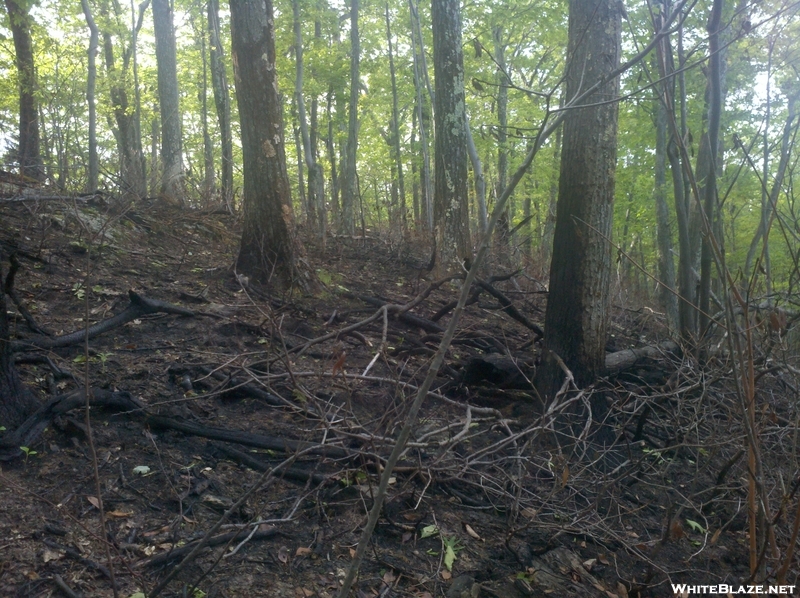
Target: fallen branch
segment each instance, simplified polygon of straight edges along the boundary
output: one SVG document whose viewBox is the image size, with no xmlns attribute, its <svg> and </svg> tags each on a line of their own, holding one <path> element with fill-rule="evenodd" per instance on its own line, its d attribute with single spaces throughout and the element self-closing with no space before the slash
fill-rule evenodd
<svg viewBox="0 0 800 598">
<path fill-rule="evenodd" d="M 72 410 L 85 407 L 86 401 L 85 390 L 81 390 L 58 396 L 48 401 L 29 417 L 15 430 L 3 436 L 0 440 L 0 461 L 9 460 L 22 456 L 22 452 L 19 447 L 24 446 L 32 446 L 56 416 L 63 415 Z M 144 405 L 127 392 L 116 392 L 100 389 L 92 389 L 90 393 L 90 406 L 95 407 L 102 407 L 125 411 L 138 411 L 144 409 Z"/>
<path fill-rule="evenodd" d="M 170 417 L 151 415 L 147 417 L 147 423 L 156 428 L 177 430 L 184 433 L 211 439 L 240 444 L 253 447 L 284 452 L 290 454 L 302 451 L 306 453 L 321 455 L 335 459 L 345 459 L 354 457 L 355 453 L 341 447 L 318 444 L 240 431 L 206 426 L 178 420 Z"/>
<path fill-rule="evenodd" d="M 53 338 L 43 337 L 35 337 L 22 341 L 11 342 L 11 352 L 16 352 L 34 347 L 45 349 L 50 349 L 68 346 L 82 342 L 87 338 L 93 338 L 143 316 L 159 313 L 173 314 L 184 316 L 196 316 L 195 312 L 163 301 L 147 298 L 129 289 L 130 303 L 123 312 L 94 324 L 87 329 L 79 330 L 69 334 Z"/>
<path fill-rule="evenodd" d="M 199 540 L 157 555 L 139 562 L 142 567 L 153 567 L 166 564 L 170 562 L 184 557 L 193 551 L 203 540 Z M 247 535 L 248 530 L 244 527 L 243 529 L 232 532 L 222 534 L 209 538 L 204 542 L 204 546 L 211 547 L 230 542 L 241 536 Z M 272 527 L 264 530 L 258 530 L 249 537 L 249 540 L 262 540 L 271 538 L 275 536 L 279 533 L 275 527 Z"/>
</svg>

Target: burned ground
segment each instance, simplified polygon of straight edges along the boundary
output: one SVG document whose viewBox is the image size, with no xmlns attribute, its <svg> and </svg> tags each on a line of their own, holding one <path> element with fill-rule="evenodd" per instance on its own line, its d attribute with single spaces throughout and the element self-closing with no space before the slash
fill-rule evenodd
<svg viewBox="0 0 800 598">
<path fill-rule="evenodd" d="M 315 296 L 269 296 L 232 273 L 238 226 L 235 216 L 181 211 L 144 203 L 116 213 L 105 204 L 26 201 L 0 204 L 0 248 L 22 262 L 14 288 L 39 326 L 59 336 L 92 324 L 126 309 L 130 292 L 191 312 L 142 315 L 89 341 L 88 356 L 82 343 L 47 350 L 25 344 L 39 337 L 14 313 L 12 331 L 20 375 L 42 402 L 80 392 L 87 380 L 97 397 L 118 397 L 114 407 L 92 409 L 92 426 L 114 572 L 121 597 L 151 591 L 226 512 L 228 516 L 213 534 L 215 544 L 188 561 L 161 595 L 333 597 L 352 556 L 384 462 L 450 315 L 444 308 L 457 297 L 459 280 L 430 286 L 418 242 L 392 245 L 380 234 L 329 240 L 325 256 L 309 241 L 307 258 L 324 287 Z M 568 389 L 556 403 L 539 399 L 532 385 L 546 293 L 541 283 L 524 272 L 489 283 L 500 295 L 483 292 L 470 304 L 399 466 L 357 586 L 358 596 L 672 596 L 671 583 L 745 583 L 749 576 L 746 521 L 746 475 L 740 409 L 729 362 L 714 358 L 702 368 L 677 352 L 652 354 L 588 389 Z M 35 442 L 4 463 L 0 487 L 0 596 L 113 595 L 105 551 L 98 539 L 99 511 L 83 409 L 59 412 Z M 795 486 L 796 383 L 790 369 L 766 362 L 758 384 L 765 477 L 782 546 L 790 534 Z M 618 304 L 608 349 L 614 351 L 666 341 L 661 315 L 649 308 Z M 429 289 L 428 297 L 404 316 L 381 311 L 380 304 L 404 305 Z M 762 344 L 787 363 L 785 340 L 766 337 Z M 603 422 L 586 420 L 588 404 L 602 407 Z M 525 324 L 498 295 L 508 299 Z M 258 482 L 240 506 L 234 504 Z"/>
</svg>

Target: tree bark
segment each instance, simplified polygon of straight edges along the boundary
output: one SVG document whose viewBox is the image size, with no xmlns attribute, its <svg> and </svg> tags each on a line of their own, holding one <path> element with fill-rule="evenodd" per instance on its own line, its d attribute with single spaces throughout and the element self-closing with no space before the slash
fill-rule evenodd
<svg viewBox="0 0 800 598">
<path fill-rule="evenodd" d="M 508 107 L 508 92 L 505 55 L 506 46 L 503 37 L 503 25 L 496 25 L 492 31 L 495 51 L 497 91 L 497 116 L 498 120 L 497 133 L 497 179 L 495 185 L 495 197 L 500 197 L 504 191 L 507 183 L 508 165 L 508 137 L 507 133 L 508 119 L 507 115 Z M 510 201 L 499 222 L 496 237 L 496 249 L 501 266 L 507 266 L 510 258 Z"/>
<path fill-rule="evenodd" d="M 438 268 L 441 274 L 461 263 L 470 263 L 472 255 L 469 221 L 466 122 L 460 4 L 460 0 L 433 0 L 432 9 L 434 69 L 435 73 L 435 173 L 434 208 L 435 236 Z"/>
<path fill-rule="evenodd" d="M 210 51 L 209 56 L 213 91 L 221 142 L 221 156 L 220 189 L 222 200 L 229 212 L 233 212 L 233 169 L 230 94 L 229 95 L 227 76 L 223 59 L 224 55 L 220 38 L 219 13 L 218 0 L 208 0 L 208 24 L 210 36 Z"/>
<path fill-rule="evenodd" d="M 309 289 L 314 285 L 310 272 L 299 267 L 297 258 L 302 254 L 302 245 L 293 237 L 294 222 L 286 163 L 282 106 L 277 84 L 273 8 L 270 0 L 233 0 L 231 4 L 232 51 L 241 128 L 244 178 L 243 195 L 244 224 L 240 248 L 236 263 L 237 272 L 249 276 L 253 281 L 283 289 L 293 286 Z"/>
<path fill-rule="evenodd" d="M 417 122 L 419 130 L 419 141 L 421 149 L 421 159 L 420 174 L 421 200 L 420 217 L 424 217 L 425 229 L 433 230 L 434 217 L 433 210 L 433 188 L 431 182 L 428 134 L 430 121 L 423 94 L 423 78 L 428 82 L 427 67 L 424 60 L 424 49 L 422 44 L 421 33 L 414 0 L 409 0 L 410 17 L 411 21 L 413 65 L 416 100 Z M 428 85 L 429 98 L 433 101 L 432 91 Z"/>
<path fill-rule="evenodd" d="M 94 192 L 98 186 L 98 161 L 97 146 L 95 93 L 96 85 L 96 57 L 99 40 L 98 28 L 93 17 L 88 0 L 81 0 L 81 5 L 90 33 L 90 38 L 87 53 L 88 60 L 87 75 L 87 87 L 86 96 L 89 112 L 88 134 L 89 152 L 89 158 L 87 188 L 86 192 Z"/>
<path fill-rule="evenodd" d="M 391 130 L 393 155 L 397 180 L 397 191 L 399 195 L 400 225 L 404 236 L 407 228 L 407 211 L 404 176 L 401 151 L 399 117 L 397 85 L 390 22 L 389 5 L 388 0 L 385 4 L 385 15 L 390 73 L 392 93 L 392 115 Z"/>
<path fill-rule="evenodd" d="M 348 131 L 344 163 L 342 169 L 341 185 L 342 197 L 342 229 L 347 234 L 353 234 L 355 230 L 355 209 L 358 196 L 357 167 L 358 132 L 358 101 L 360 90 L 360 38 L 358 21 L 359 17 L 359 0 L 350 0 L 350 32 L 351 50 L 350 89 Z"/>
<path fill-rule="evenodd" d="M 567 114 L 564 124 L 560 179 L 548 302 L 545 318 L 545 362 L 541 379 L 546 396 L 552 396 L 559 386 L 563 375 L 553 355 L 560 357 L 573 374 L 578 385 L 590 384 L 603 372 L 607 324 L 609 315 L 609 285 L 611 276 L 611 255 L 610 246 L 615 180 L 619 77 L 615 77 L 582 102 L 591 106 L 573 110 Z M 610 74 L 619 65 L 621 26 L 620 4 L 613 0 L 570 0 L 568 57 L 566 79 L 566 99 L 571 98 Z"/>
<path fill-rule="evenodd" d="M 658 295 L 660 303 L 665 311 L 669 331 L 677 331 L 679 326 L 678 301 L 675 292 L 675 268 L 673 256 L 672 233 L 666 192 L 667 136 L 667 114 L 666 109 L 662 102 L 657 99 L 655 103 L 656 124 L 656 139 L 654 177 L 654 190 L 653 194 L 656 211 L 657 225 L 657 251 L 659 278 Z"/>
<path fill-rule="evenodd" d="M 20 379 L 13 362 L 5 297 L 6 296 L 5 277 L 2 265 L 3 257 L 0 253 L 0 424 L 9 431 L 13 430 L 35 411 L 38 403 L 32 393 L 25 387 Z"/>
<path fill-rule="evenodd" d="M 138 20 L 132 15 L 130 47 L 123 51 L 121 72 L 117 71 L 112 32 L 103 30 L 103 48 L 105 68 L 109 85 L 109 93 L 116 127 L 114 133 L 117 144 L 121 186 L 124 194 L 131 194 L 136 197 L 145 197 L 147 193 L 146 168 L 142 145 L 140 114 L 140 95 L 138 83 L 137 47 L 138 32 L 143 24 L 144 12 L 149 3 L 145 2 L 139 6 Z M 131 59 L 133 63 L 134 107 L 132 111 L 129 102 L 127 74 Z M 109 22 L 109 15 L 103 13 L 104 21 Z"/>
<path fill-rule="evenodd" d="M 173 15 L 169 0 L 153 0 L 152 4 L 156 47 L 159 104 L 161 121 L 161 147 L 162 177 L 159 195 L 168 202 L 182 204 L 184 195 L 183 186 L 184 175 L 182 157 L 181 114 L 179 104 L 179 92 L 177 76 L 177 64 L 175 34 L 173 24 Z"/>
<path fill-rule="evenodd" d="M 293 14 L 294 42 L 296 63 L 295 96 L 297 115 L 302 145 L 302 153 L 308 173 L 307 212 L 310 226 L 320 238 L 324 235 L 319 214 L 324 209 L 322 197 L 322 174 L 316 159 L 309 129 L 303 92 L 304 78 L 304 68 L 303 47 L 299 0 L 292 0 Z"/>
<path fill-rule="evenodd" d="M 14 0 L 4 0 L 7 10 L 14 43 L 18 78 L 19 100 L 19 135 L 17 155 L 21 175 L 36 181 L 43 181 L 45 177 L 44 167 L 40 152 L 39 106 L 36 95 L 37 83 L 31 31 L 32 19 L 28 12 L 27 4 Z"/>
<path fill-rule="evenodd" d="M 712 238 L 716 216 L 717 192 L 716 184 L 718 164 L 719 136 L 722 107 L 722 85 L 721 60 L 719 42 L 719 32 L 723 7 L 723 0 L 714 0 L 707 27 L 709 35 L 709 67 L 708 71 L 709 105 L 708 129 L 709 160 L 705 182 L 705 195 L 703 199 L 703 238 L 701 252 L 701 269 L 699 305 L 699 332 L 701 336 L 707 332 L 709 321 L 711 285 L 711 272 L 713 256 Z"/>
</svg>

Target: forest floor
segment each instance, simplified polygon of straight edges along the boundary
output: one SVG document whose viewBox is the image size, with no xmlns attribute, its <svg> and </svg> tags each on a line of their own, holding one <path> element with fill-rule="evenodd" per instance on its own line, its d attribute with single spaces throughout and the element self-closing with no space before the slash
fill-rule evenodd
<svg viewBox="0 0 800 598">
<path fill-rule="evenodd" d="M 382 234 L 330 239 L 324 256 L 309 242 L 306 259 L 324 285 L 316 296 L 267 297 L 232 274 L 239 225 L 235 217 L 141 203 L 116 216 L 103 202 L 24 201 L 0 203 L 0 247 L 6 255 L 13 248 L 22 264 L 14 288 L 40 326 L 59 336 L 83 328 L 87 307 L 91 324 L 122 311 L 129 303 L 128 291 L 190 310 L 192 315 L 161 313 L 140 316 L 89 341 L 88 362 L 83 344 L 17 353 L 18 370 L 42 401 L 80 391 L 85 384 L 130 402 L 132 409 L 92 409 L 92 432 L 119 596 L 149 593 L 228 510 L 229 517 L 213 532 L 214 543 L 184 565 L 161 596 L 265 596 L 301 598 L 334 596 L 352 557 L 385 460 L 452 313 L 436 314 L 458 296 L 458 281 L 444 282 L 404 317 L 379 317 L 348 333 L 341 331 L 379 312 L 379 300 L 404 305 L 429 287 L 425 254 L 412 243 L 394 245 Z M 739 409 L 730 370 L 723 362 L 699 368 L 692 360 L 664 352 L 602 380 L 593 387 L 563 394 L 558 410 L 542 404 L 530 382 L 539 352 L 538 332 L 510 315 L 500 296 L 507 298 L 529 324 L 543 324 L 546 291 L 529 269 L 496 281 L 468 307 L 395 476 L 356 587 L 358 597 L 673 596 L 672 583 L 740 585 L 749 579 L 745 465 Z M 0 596 L 112 596 L 104 547 L 98 541 L 99 509 L 83 409 L 60 412 L 26 453 L 2 464 L 0 487 Z M 762 378 L 765 484 L 783 478 L 788 496 L 796 476 L 796 387 L 778 371 Z M 656 344 L 667 339 L 661 316 L 651 309 L 624 304 L 617 289 L 609 351 Z M 779 539 L 790 532 L 780 489 L 771 495 Z M 16 313 L 11 325 L 17 342 L 36 337 Z M 235 510 L 230 507 L 256 484 L 256 488 Z M 595 405 L 595 420 L 587 418 L 587 404 Z"/>
</svg>

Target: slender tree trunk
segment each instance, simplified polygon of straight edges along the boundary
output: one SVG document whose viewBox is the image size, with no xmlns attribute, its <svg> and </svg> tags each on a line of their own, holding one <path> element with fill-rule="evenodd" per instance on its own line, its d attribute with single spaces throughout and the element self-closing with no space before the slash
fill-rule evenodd
<svg viewBox="0 0 800 598">
<path fill-rule="evenodd" d="M 37 82 L 31 33 L 32 19 L 27 10 L 28 3 L 15 0 L 4 0 L 7 10 L 14 43 L 18 78 L 19 100 L 19 135 L 17 155 L 21 175 L 37 181 L 44 181 L 45 172 L 40 150 L 39 107 L 37 97 Z"/>
<path fill-rule="evenodd" d="M 208 120 L 208 58 L 206 52 L 206 33 L 203 27 L 199 32 L 201 47 L 202 64 L 201 107 L 202 130 L 203 138 L 204 174 L 204 188 L 203 190 L 205 199 L 209 200 L 214 197 L 216 190 L 216 175 L 215 171 L 213 147 L 209 131 Z"/>
<path fill-rule="evenodd" d="M 158 195 L 160 176 L 160 162 L 158 154 L 160 125 L 158 118 L 154 116 L 151 121 L 151 128 L 150 135 L 151 139 L 150 156 L 150 179 L 149 184 L 150 190 L 149 197 L 155 197 Z"/>
<path fill-rule="evenodd" d="M 394 159 L 397 178 L 397 190 L 399 193 L 400 208 L 401 217 L 400 222 L 404 236 L 407 228 L 407 213 L 405 187 L 403 167 L 401 151 L 398 100 L 396 76 L 393 52 L 388 0 L 385 5 L 385 15 L 387 38 L 388 52 L 392 93 L 392 115 L 391 130 Z"/>
<path fill-rule="evenodd" d="M 161 121 L 161 141 L 162 179 L 160 189 L 160 196 L 167 201 L 182 204 L 184 196 L 184 176 L 182 156 L 181 117 L 179 101 L 175 34 L 173 24 L 173 14 L 169 0 L 152 0 L 158 79 L 158 90 Z"/>
<path fill-rule="evenodd" d="M 145 10 L 149 4 L 149 0 L 145 0 L 139 7 L 138 21 L 135 17 L 134 0 L 131 0 L 131 35 L 130 54 L 132 61 L 132 67 L 134 91 L 134 106 L 130 136 L 130 143 L 132 149 L 129 161 L 129 173 L 127 173 L 127 183 L 133 194 L 141 199 L 147 195 L 147 173 L 146 160 L 143 149 L 141 127 L 141 92 L 139 84 L 138 63 L 138 34 L 143 23 Z"/>
<path fill-rule="evenodd" d="M 467 186 L 467 156 L 466 121 L 461 26 L 460 0 L 432 0 L 432 13 L 435 80 L 435 180 L 434 213 L 437 266 L 441 273 L 461 263 L 469 264 L 472 256 L 471 240 L 469 230 L 469 212 Z"/>
<path fill-rule="evenodd" d="M 317 202 L 317 213 L 320 248 L 321 254 L 325 252 L 327 229 L 327 205 L 325 193 L 325 180 L 323 167 L 319 160 L 319 116 L 318 118 L 319 106 L 318 97 L 316 93 L 313 97 L 311 106 L 310 139 L 312 159 L 315 165 L 315 181 L 309 181 L 309 186 L 314 185 Z M 322 29 L 320 19 L 315 19 L 315 39 L 320 40 L 322 37 Z"/>
<path fill-rule="evenodd" d="M 303 269 L 298 258 L 302 253 L 302 246 L 293 235 L 294 227 L 289 181 L 286 166 L 282 105 L 277 85 L 274 18 L 271 0 L 232 0 L 231 5 L 232 53 L 241 126 L 244 177 L 243 198 L 244 224 L 240 248 L 236 263 L 237 272 L 249 276 L 252 280 L 278 288 L 287 288 L 296 285 L 307 289 L 314 286 L 310 271 Z"/>
<path fill-rule="evenodd" d="M 417 165 L 419 153 L 416 140 L 418 113 L 416 106 L 412 113 L 412 125 L 410 143 L 413 156 L 411 162 L 412 190 L 412 197 L 414 221 L 415 230 L 419 226 L 421 221 L 419 185 L 418 176 L 418 170 Z"/>
<path fill-rule="evenodd" d="M 555 226 L 557 208 L 558 192 L 558 183 L 561 149 L 561 143 L 562 127 L 559 127 L 555 133 L 553 160 L 554 167 L 549 186 L 549 199 L 547 213 L 545 220 L 542 243 L 542 257 L 544 265 L 548 265 L 551 259 L 553 246 L 553 237 Z"/>
<path fill-rule="evenodd" d="M 497 137 L 497 179 L 495 185 L 495 197 L 500 197 L 504 191 L 507 183 L 508 161 L 508 137 L 507 133 L 508 121 L 507 113 L 508 107 L 508 91 L 505 54 L 506 47 L 503 38 L 503 28 L 501 24 L 493 28 L 493 35 L 496 65 L 497 65 L 496 78 L 498 88 L 497 97 L 498 132 Z M 506 265 L 510 257 L 510 200 L 498 223 L 497 234 L 497 248 L 501 264 Z"/>
<path fill-rule="evenodd" d="M 421 40 L 417 41 L 414 32 L 419 29 L 415 24 L 415 17 L 416 11 L 412 0 L 409 0 L 412 34 L 412 48 L 414 71 L 414 79 L 416 95 L 417 122 L 419 129 L 419 139 L 421 150 L 421 212 L 424 212 L 424 221 L 426 230 L 432 231 L 434 219 L 433 214 L 433 190 L 430 169 L 429 145 L 427 131 L 428 131 L 425 104 L 422 91 L 423 87 L 423 72 L 424 50 L 421 45 Z M 431 92 L 429 87 L 429 97 L 433 99 Z"/>
<path fill-rule="evenodd" d="M 352 235 L 355 231 L 355 208 L 358 197 L 357 178 L 358 121 L 358 100 L 360 92 L 360 54 L 359 13 L 359 0 L 350 0 L 350 30 L 351 52 L 349 116 L 347 141 L 342 176 L 342 227 L 345 233 Z"/>
<path fill-rule="evenodd" d="M 221 159 L 220 190 L 223 202 L 229 211 L 233 212 L 233 168 L 230 97 L 220 35 L 218 0 L 208 0 L 208 24 L 210 36 L 210 52 L 209 56 L 213 91 L 221 142 Z"/>
<path fill-rule="evenodd" d="M 657 46 L 657 54 L 660 76 L 663 81 L 658 87 L 661 98 L 661 102 L 665 109 L 670 132 L 666 150 L 671 172 L 679 246 L 678 288 L 679 292 L 678 307 L 679 330 L 681 338 L 689 342 L 694 338 L 696 329 L 696 310 L 694 306 L 693 262 L 694 258 L 692 247 L 689 218 L 689 205 L 682 159 L 679 149 L 679 140 L 683 135 L 685 119 L 682 99 L 677 99 L 680 103 L 680 112 L 676 112 L 676 100 L 674 75 L 675 68 L 670 37 L 666 35 Z M 662 20 L 670 11 L 669 2 L 665 1 L 653 29 L 660 30 L 663 24 Z M 682 73 L 678 77 L 679 90 L 682 85 Z M 681 43 L 679 38 L 679 57 Z"/>
<path fill-rule="evenodd" d="M 295 98 L 304 159 L 308 172 L 308 182 L 307 207 L 310 226 L 321 238 L 323 234 L 319 213 L 323 211 L 322 200 L 322 174 L 317 162 L 307 120 L 305 101 L 303 94 L 304 73 L 303 47 L 299 0 L 292 0 L 295 55 L 296 61 Z M 316 107 L 312 107 L 312 118 L 315 119 Z"/>
<path fill-rule="evenodd" d="M 795 127 L 794 122 L 797 117 L 797 103 L 800 99 L 800 90 L 796 90 L 794 94 L 787 97 L 787 116 L 783 129 L 779 161 L 769 193 L 767 203 L 767 217 L 762 219 L 749 247 L 746 259 L 744 274 L 745 285 L 749 283 L 756 252 L 760 245 L 764 250 L 762 241 L 776 213 L 777 203 L 786 175 L 792 153 L 792 134 Z M 766 189 L 767 182 L 766 178 L 762 182 Z"/>
<path fill-rule="evenodd" d="M 95 101 L 96 77 L 96 57 L 99 40 L 98 28 L 94 20 L 88 0 L 81 0 L 81 5 L 90 33 L 90 38 L 87 52 L 88 60 L 87 90 L 86 95 L 89 112 L 88 134 L 89 138 L 89 162 L 87 188 L 87 192 L 94 192 L 98 186 L 98 169 L 96 108 Z"/>
<path fill-rule="evenodd" d="M 716 184 L 718 164 L 719 136 L 722 106 L 722 80 L 719 35 L 724 0 L 714 0 L 707 28 L 709 35 L 709 66 L 708 73 L 709 95 L 708 139 L 709 147 L 709 161 L 705 184 L 705 194 L 703 205 L 705 223 L 701 254 L 701 270 L 699 308 L 699 331 L 701 335 L 707 332 L 709 320 L 713 250 L 710 237 L 714 233 L 716 218 L 717 192 Z"/>
<path fill-rule="evenodd" d="M 328 127 L 326 143 L 331 171 L 331 202 L 332 200 L 331 212 L 334 216 L 334 226 L 341 215 L 339 198 L 340 196 L 340 189 L 337 165 L 336 152 L 336 147 L 334 137 L 333 99 L 334 93 L 332 84 L 328 91 L 327 98 L 327 117 Z"/>
<path fill-rule="evenodd" d="M 604 370 L 606 333 L 609 311 L 611 264 L 610 244 L 615 182 L 619 76 L 582 102 L 591 106 L 573 110 L 565 117 L 558 203 L 545 325 L 546 354 L 541 383 L 546 396 L 550 398 L 559 387 L 563 375 L 555 357 L 559 357 L 573 373 L 576 383 L 582 386 L 593 382 Z M 618 66 L 621 49 L 621 6 L 614 0 L 570 0 L 568 57 L 566 79 L 566 98 L 574 97 L 588 86 L 607 76 Z"/>
<path fill-rule="evenodd" d="M 667 112 L 663 103 L 657 99 L 655 103 L 656 125 L 656 139 L 654 177 L 654 190 L 653 194 L 656 211 L 657 225 L 657 244 L 659 283 L 657 292 L 660 303 L 665 311 L 668 328 L 672 331 L 677 331 L 679 327 L 678 302 L 675 293 L 675 269 L 673 255 L 672 235 L 666 190 L 667 140 Z"/>
<path fill-rule="evenodd" d="M 298 120 L 297 105 L 297 96 L 294 94 L 291 109 L 293 137 L 295 146 L 295 153 L 297 164 L 298 186 L 298 192 L 300 196 L 300 204 L 302 213 L 304 214 L 307 222 L 309 217 L 309 210 L 305 186 L 304 160 L 303 151 Z"/>
<path fill-rule="evenodd" d="M 472 164 L 476 195 L 478 207 L 478 212 L 479 230 L 480 234 L 484 234 L 488 227 L 488 217 L 486 201 L 486 185 L 481 162 L 477 149 L 475 145 L 468 119 L 465 119 L 466 127 L 466 133 L 467 149 L 470 160 Z"/>
</svg>

